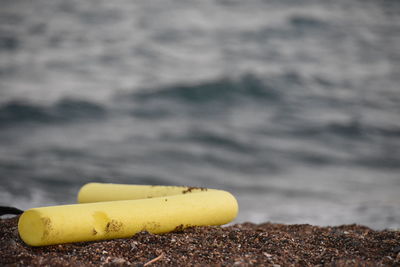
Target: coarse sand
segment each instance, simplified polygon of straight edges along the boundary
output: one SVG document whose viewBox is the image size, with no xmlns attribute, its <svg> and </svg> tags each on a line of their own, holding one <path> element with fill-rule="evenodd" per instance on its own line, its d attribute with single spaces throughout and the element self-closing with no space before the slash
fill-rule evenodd
<svg viewBox="0 0 400 267">
<path fill-rule="evenodd" d="M 400 266 L 400 231 L 390 230 L 376 231 L 364 226 L 356 225 L 349 225 L 330 227 L 320 227 L 308 225 L 288 225 L 268 223 L 260 224 L 245 223 L 232 225 L 224 227 L 195 227 L 160 235 L 142 232 L 126 239 L 117 239 L 105 241 L 74 243 L 48 246 L 44 247 L 31 247 L 25 244 L 19 237 L 17 228 L 18 216 L 12 218 L 0 219 L 0 266 L 252 266 L 348 266 Z"/>
</svg>

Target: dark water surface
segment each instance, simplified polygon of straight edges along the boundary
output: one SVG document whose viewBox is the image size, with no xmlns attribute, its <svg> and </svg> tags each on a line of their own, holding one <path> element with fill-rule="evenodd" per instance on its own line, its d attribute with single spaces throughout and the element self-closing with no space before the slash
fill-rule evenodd
<svg viewBox="0 0 400 267">
<path fill-rule="evenodd" d="M 358 223 L 377 228 L 400 228 L 400 1 L 367 1 L 346 0 L 326 1 L 303 0 L 260 1 L 210 1 L 125 1 L 3 0 L 0 12 L 0 204 L 16 206 L 24 209 L 36 206 L 73 203 L 79 186 L 91 181 L 127 183 L 204 186 L 229 190 L 238 197 L 241 209 L 238 221 L 327 224 Z"/>
</svg>

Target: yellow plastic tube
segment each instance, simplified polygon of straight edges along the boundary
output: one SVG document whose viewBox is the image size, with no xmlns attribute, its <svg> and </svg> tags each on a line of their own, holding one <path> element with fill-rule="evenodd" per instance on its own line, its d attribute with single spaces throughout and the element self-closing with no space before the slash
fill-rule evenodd
<svg viewBox="0 0 400 267">
<path fill-rule="evenodd" d="M 221 225 L 230 222 L 238 215 L 238 205 L 236 199 L 228 192 L 217 190 L 204 192 L 135 200 L 116 201 L 34 208 L 24 212 L 19 219 L 18 226 L 19 233 L 24 242 L 32 246 L 40 246 L 65 243 L 111 239 L 116 238 L 126 238 L 144 230 L 153 233 L 164 233 L 192 226 Z"/>
<path fill-rule="evenodd" d="M 115 184 L 109 183 L 88 183 L 81 188 L 78 194 L 78 203 L 88 203 L 106 201 L 125 200 L 142 199 L 175 195 L 209 191 L 213 191 L 214 189 L 201 188 L 197 187 L 171 186 L 163 186 L 141 185 Z"/>
</svg>

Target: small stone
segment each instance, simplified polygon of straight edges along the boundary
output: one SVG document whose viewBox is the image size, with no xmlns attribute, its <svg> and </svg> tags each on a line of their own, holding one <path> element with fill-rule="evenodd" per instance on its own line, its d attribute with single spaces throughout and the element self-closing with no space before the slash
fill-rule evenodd
<svg viewBox="0 0 400 267">
<path fill-rule="evenodd" d="M 4 243 L 7 247 L 12 248 L 13 248 L 17 245 L 16 241 L 12 239 L 7 239 L 9 240 L 4 241 Z"/>
<path fill-rule="evenodd" d="M 125 263 L 127 261 L 125 259 L 121 258 L 115 258 L 110 262 L 114 263 L 119 264 Z"/>
<path fill-rule="evenodd" d="M 263 254 L 268 258 L 272 258 L 272 255 L 265 252 Z"/>
<path fill-rule="evenodd" d="M 387 264 L 388 264 L 392 263 L 393 259 L 389 256 L 387 256 L 383 258 L 382 263 Z"/>
</svg>

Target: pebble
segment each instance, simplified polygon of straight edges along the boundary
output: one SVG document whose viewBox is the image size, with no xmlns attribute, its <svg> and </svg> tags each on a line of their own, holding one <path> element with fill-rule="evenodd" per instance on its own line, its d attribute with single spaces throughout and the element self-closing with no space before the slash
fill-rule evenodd
<svg viewBox="0 0 400 267">
<path fill-rule="evenodd" d="M 267 253 L 262 253 L 268 258 L 272 258 L 272 255 Z"/>
<path fill-rule="evenodd" d="M 121 258 L 115 258 L 110 262 L 118 264 L 126 263 L 127 261 L 125 259 Z"/>
</svg>

